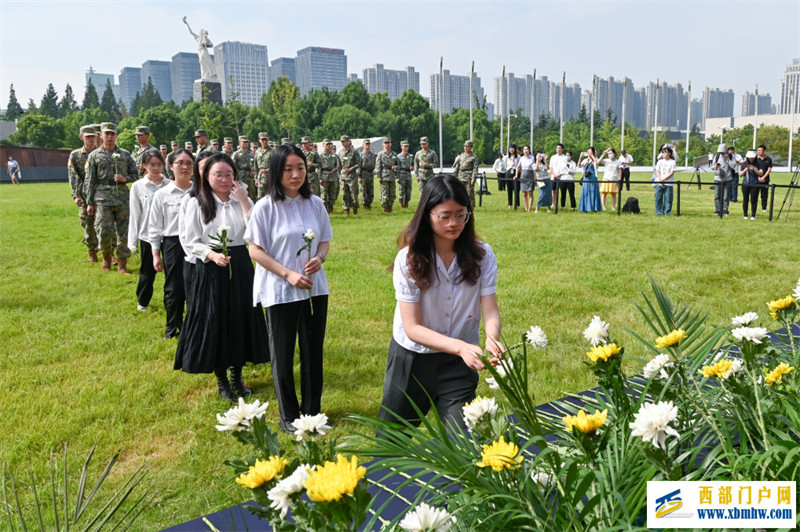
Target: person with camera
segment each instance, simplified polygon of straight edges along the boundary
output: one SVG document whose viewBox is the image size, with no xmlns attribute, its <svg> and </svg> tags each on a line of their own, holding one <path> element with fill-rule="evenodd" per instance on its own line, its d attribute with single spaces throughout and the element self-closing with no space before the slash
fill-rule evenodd
<svg viewBox="0 0 800 532">
<path fill-rule="evenodd" d="M 742 178 L 743 211 L 745 220 L 748 220 L 748 204 L 751 208 L 751 213 L 750 220 L 755 220 L 757 205 L 758 201 L 760 180 L 763 176 L 764 172 L 759 166 L 757 159 L 757 155 L 755 151 L 751 150 L 746 153 L 745 161 L 740 168 L 739 174 Z"/>
<path fill-rule="evenodd" d="M 762 210 L 762 212 L 766 212 L 769 192 L 770 176 L 773 164 L 773 163 L 770 157 L 766 156 L 766 146 L 762 144 L 757 147 L 757 157 L 756 162 L 758 166 L 763 173 L 759 179 Z"/>
<path fill-rule="evenodd" d="M 739 178 L 739 174 L 738 172 L 740 167 L 744 162 L 744 158 L 740 154 L 736 152 L 734 147 L 732 146 L 727 148 L 729 157 L 734 163 L 734 176 L 730 186 L 731 191 L 730 194 L 730 202 L 738 202 Z"/>
<path fill-rule="evenodd" d="M 715 210 L 714 216 L 727 216 L 730 202 L 730 189 L 735 171 L 735 163 L 729 155 L 727 145 L 723 143 L 719 145 L 717 152 L 713 157 L 710 165 L 714 173 Z"/>
</svg>

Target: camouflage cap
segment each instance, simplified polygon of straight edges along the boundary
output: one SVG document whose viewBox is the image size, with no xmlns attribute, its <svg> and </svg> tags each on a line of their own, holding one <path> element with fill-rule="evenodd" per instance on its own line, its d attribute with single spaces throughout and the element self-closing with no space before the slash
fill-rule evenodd
<svg viewBox="0 0 800 532">
<path fill-rule="evenodd" d="M 223 141 L 226 143 L 232 143 L 233 141 L 232 137 L 224 137 Z"/>
<path fill-rule="evenodd" d="M 117 133 L 117 129 L 115 124 L 111 122 L 104 122 L 100 124 L 101 132 L 108 132 Z"/>
<path fill-rule="evenodd" d="M 248 137 L 245 135 L 240 135 L 238 138 L 239 142 L 249 142 Z"/>
<path fill-rule="evenodd" d="M 148 135 L 150 134 L 150 130 L 148 126 L 137 126 L 135 130 L 135 135 Z"/>
<path fill-rule="evenodd" d="M 406 140 L 402 140 L 400 143 L 401 146 L 409 146 L 409 142 Z"/>
<path fill-rule="evenodd" d="M 370 145 L 371 143 L 372 142 L 368 139 L 364 140 L 363 144 L 366 145 Z"/>
<path fill-rule="evenodd" d="M 213 139 L 209 142 L 213 145 L 211 146 L 218 146 L 219 144 L 219 143 L 218 139 Z"/>
<path fill-rule="evenodd" d="M 101 124 L 99 123 L 93 123 L 95 124 L 91 124 L 91 126 L 94 130 L 96 134 L 99 134 L 101 131 Z"/>
<path fill-rule="evenodd" d="M 91 125 L 85 125 L 80 128 L 80 136 L 96 136 L 97 134 L 93 126 Z"/>
<path fill-rule="evenodd" d="M 464 147 L 473 147 L 473 142 L 472 140 L 468 140 L 464 142 Z"/>
<path fill-rule="evenodd" d="M 287 145 L 292 143 L 290 138 L 286 137 L 281 139 L 281 144 Z"/>
<path fill-rule="evenodd" d="M 388 143 L 392 143 L 391 138 L 387 137 L 385 137 L 383 141 L 384 144 Z"/>
<path fill-rule="evenodd" d="M 176 140 L 172 140 L 174 141 L 171 141 L 171 146 L 175 147 L 179 145 L 179 144 Z"/>
<path fill-rule="evenodd" d="M 424 144 L 429 143 L 429 138 L 426 136 L 424 136 L 420 138 L 420 144 Z"/>
<path fill-rule="evenodd" d="M 323 144 L 327 145 L 332 144 L 332 142 L 331 140 L 326 138 L 327 139 L 323 139 Z"/>
<path fill-rule="evenodd" d="M 306 143 L 310 143 L 312 142 L 312 138 L 309 136 L 304 136 L 301 138 L 301 142 L 305 144 Z"/>
<path fill-rule="evenodd" d="M 166 144 L 161 144 L 159 148 L 159 149 L 164 150 L 166 150 L 168 148 Z"/>
<path fill-rule="evenodd" d="M 273 148 L 277 147 L 277 142 L 273 141 L 270 141 L 269 144 L 269 146 Z"/>
<path fill-rule="evenodd" d="M 258 135 L 258 139 L 261 140 L 265 139 L 268 140 L 269 140 L 268 134 L 265 132 L 260 132 Z"/>
<path fill-rule="evenodd" d="M 193 148 L 193 145 L 191 141 L 186 141 L 184 145 L 186 149 L 187 148 Z"/>
<path fill-rule="evenodd" d="M 340 138 L 340 141 L 349 141 L 351 140 L 350 136 L 346 135 L 342 135 Z"/>
<path fill-rule="evenodd" d="M 202 136 L 207 136 L 209 135 L 206 129 L 199 129 L 195 131 L 194 136 L 196 138 Z"/>
</svg>

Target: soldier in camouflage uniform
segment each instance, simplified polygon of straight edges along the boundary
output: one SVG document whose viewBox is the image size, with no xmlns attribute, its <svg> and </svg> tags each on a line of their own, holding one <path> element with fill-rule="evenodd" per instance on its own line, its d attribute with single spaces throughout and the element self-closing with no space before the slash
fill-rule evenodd
<svg viewBox="0 0 800 532">
<path fill-rule="evenodd" d="M 454 174 L 466 188 L 469 194 L 470 202 L 470 209 L 474 211 L 475 205 L 475 201 L 474 186 L 478 176 L 479 162 L 477 156 L 472 153 L 473 147 L 473 141 L 467 140 L 464 145 L 465 152 L 458 156 L 454 164 Z"/>
<path fill-rule="evenodd" d="M 308 136 L 304 136 L 302 139 L 302 150 L 306 157 L 307 165 L 307 177 L 312 193 L 318 196 L 320 195 L 320 180 L 319 176 L 320 164 L 320 156 L 312 147 L 312 139 Z"/>
<path fill-rule="evenodd" d="M 186 149 L 191 155 L 192 153 L 192 157 L 196 159 L 196 156 L 194 152 L 194 147 L 191 141 L 186 141 L 184 145 L 184 149 Z"/>
<path fill-rule="evenodd" d="M 102 123 L 101 128 L 102 145 L 93 151 L 87 158 L 84 192 L 88 215 L 95 215 L 95 230 L 99 238 L 99 243 L 103 258 L 102 270 L 110 270 L 114 247 L 113 239 L 116 228 L 116 254 L 119 272 L 127 275 L 127 260 L 132 252 L 127 248 L 129 217 L 129 190 L 126 184 L 137 180 L 139 176 L 134 159 L 129 152 L 116 146 L 117 131 L 114 123 Z"/>
<path fill-rule="evenodd" d="M 210 142 L 211 145 L 213 149 L 217 152 L 221 151 L 220 150 L 219 145 L 219 141 L 216 139 L 212 139 Z"/>
<path fill-rule="evenodd" d="M 178 143 L 174 139 L 171 143 L 171 150 L 165 157 L 166 167 L 168 175 L 171 179 L 174 179 L 174 174 L 171 169 L 173 153 L 178 149 Z"/>
<path fill-rule="evenodd" d="M 256 151 L 254 157 L 254 165 L 256 173 L 257 191 L 257 198 L 260 199 L 266 194 L 266 185 L 269 172 L 269 167 L 272 154 L 272 151 L 269 147 L 269 139 L 266 131 L 259 133 L 259 141 L 261 145 Z"/>
<path fill-rule="evenodd" d="M 360 156 L 361 167 L 359 183 L 361 184 L 362 205 L 365 210 L 371 210 L 371 206 L 374 196 L 374 170 L 376 162 L 376 154 L 371 151 L 371 142 L 367 138 L 364 142 Z"/>
<path fill-rule="evenodd" d="M 218 150 L 208 143 L 208 139 L 209 133 L 204 129 L 199 129 L 195 131 L 194 136 L 197 143 L 197 149 L 195 153 L 195 158 L 206 151 L 212 154 L 218 152 Z"/>
<path fill-rule="evenodd" d="M 140 143 L 131 154 L 136 162 L 140 177 L 144 175 L 144 169 L 142 164 L 142 157 L 146 151 L 152 150 L 156 150 L 155 146 L 149 143 L 150 135 L 149 127 L 145 126 L 137 126 L 135 132 L 136 139 Z"/>
<path fill-rule="evenodd" d="M 339 193 L 339 183 L 338 176 L 341 165 L 339 158 L 334 151 L 334 147 L 330 139 L 323 139 L 324 153 L 320 155 L 320 171 L 319 180 L 321 188 L 321 198 L 325 204 L 328 213 L 332 213 L 334 205 Z"/>
<path fill-rule="evenodd" d="M 239 137 L 239 149 L 233 154 L 233 162 L 237 169 L 238 181 L 243 182 L 247 185 L 247 193 L 251 200 L 257 201 L 258 190 L 256 186 L 254 178 L 255 174 L 253 170 L 253 162 L 254 156 L 252 152 L 249 148 L 249 140 L 245 135 Z"/>
<path fill-rule="evenodd" d="M 91 125 L 87 125 L 80 128 L 80 137 L 85 145 L 71 152 L 68 159 L 68 174 L 74 202 L 79 208 L 79 218 L 84 231 L 83 242 L 88 247 L 88 262 L 98 262 L 97 254 L 98 242 L 95 230 L 95 217 L 87 215 L 85 198 L 83 190 L 86 173 L 86 163 L 89 155 L 95 148 L 97 144 L 97 133 Z"/>
<path fill-rule="evenodd" d="M 345 214 L 349 216 L 351 208 L 354 215 L 358 212 L 358 204 L 360 172 L 360 159 L 359 155 L 353 147 L 350 137 L 346 135 L 342 135 L 340 139 L 342 143 L 342 148 L 338 153 L 341 164 L 340 182 L 342 186 L 343 200 L 343 206 Z"/>
<path fill-rule="evenodd" d="M 409 152 L 410 147 L 406 139 L 401 142 L 401 152 L 397 156 L 398 165 L 397 176 L 398 196 L 399 202 L 402 208 L 407 208 L 411 197 L 412 187 L 412 182 L 411 171 L 413 170 L 414 158 Z"/>
<path fill-rule="evenodd" d="M 383 150 L 377 155 L 375 169 L 380 185 L 380 198 L 381 204 L 385 213 L 391 213 L 396 194 L 395 186 L 396 174 L 398 167 L 397 154 L 391 150 L 392 145 L 391 138 L 384 138 Z"/>
<path fill-rule="evenodd" d="M 419 138 L 422 149 L 417 152 L 414 157 L 414 168 L 419 188 L 419 193 L 421 195 L 427 182 L 431 179 L 435 177 L 434 169 L 439 163 L 437 153 L 429 149 L 429 140 L 427 136 Z"/>
<path fill-rule="evenodd" d="M 232 137 L 224 137 L 223 142 L 223 148 L 222 152 L 226 154 L 230 157 L 233 158 L 235 152 L 233 148 L 233 141 Z"/>
</svg>

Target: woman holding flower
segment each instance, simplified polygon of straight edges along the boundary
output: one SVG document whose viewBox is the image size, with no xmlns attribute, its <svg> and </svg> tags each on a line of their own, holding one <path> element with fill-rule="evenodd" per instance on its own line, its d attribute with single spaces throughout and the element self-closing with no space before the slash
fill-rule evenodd
<svg viewBox="0 0 800 532">
<path fill-rule="evenodd" d="M 320 413 L 323 382 L 323 346 L 326 326 L 329 289 L 323 265 L 330 247 L 332 236 L 331 224 L 323 200 L 312 194 L 307 178 L 306 158 L 301 150 L 291 145 L 283 145 L 276 148 L 271 159 L 266 188 L 268 193 L 255 206 L 245 238 L 250 244 L 250 255 L 257 263 L 252 295 L 254 303 L 260 302 L 267 310 L 274 385 L 279 404 L 281 429 L 288 433 L 295 432 L 291 422 L 303 414 L 312 416 Z M 296 341 L 300 349 L 302 403 L 298 401 L 295 386 L 293 364 Z"/>
<path fill-rule="evenodd" d="M 443 420 L 464 428 L 463 406 L 474 399 L 480 370 L 485 368 L 481 357 L 485 349 L 479 345 L 481 313 L 486 333 L 486 348 L 494 362 L 505 349 L 500 343 L 501 320 L 496 295 L 497 262 L 491 247 L 476 238 L 467 190 L 455 177 L 448 176 L 433 179 L 426 186 L 414 217 L 399 238 L 400 249 L 394 262 L 393 277 L 397 302 L 386 370 L 380 419 L 394 421 L 398 418 L 417 424 L 421 422 L 411 402 L 425 414 L 433 404 Z"/>
<path fill-rule="evenodd" d="M 213 371 L 217 377 L 220 396 L 235 403 L 235 396 L 230 384 L 241 397 L 253 393 L 242 382 L 241 372 L 245 362 L 262 363 L 269 361 L 266 327 L 262 307 L 252 305 L 253 269 L 245 243 L 244 235 L 252 204 L 244 190 L 234 182 L 235 167 L 231 159 L 222 152 L 209 157 L 200 177 L 194 180 L 193 196 L 186 206 L 183 230 L 186 248 L 197 259 L 192 290 L 192 296 L 178 344 L 174 368 L 189 373 L 209 373 Z M 227 370 L 231 367 L 231 382 L 228 381 Z"/>
</svg>

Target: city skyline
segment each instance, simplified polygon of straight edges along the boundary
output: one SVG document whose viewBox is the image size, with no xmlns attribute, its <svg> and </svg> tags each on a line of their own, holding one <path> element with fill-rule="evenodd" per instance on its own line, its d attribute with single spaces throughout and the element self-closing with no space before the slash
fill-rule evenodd
<svg viewBox="0 0 800 532">
<path fill-rule="evenodd" d="M 537 76 L 559 81 L 565 70 L 567 86 L 576 83 L 590 89 L 592 76 L 630 78 L 636 87 L 643 87 L 658 80 L 671 85 L 692 83 L 694 100 L 707 87 L 733 90 L 738 100 L 758 83 L 760 94 L 769 93 L 777 102 L 783 72 L 800 53 L 800 1 L 759 2 L 757 11 L 770 19 L 770 49 L 758 50 L 757 42 L 742 52 L 718 50 L 707 21 L 716 17 L 729 17 L 733 28 L 738 11 L 753 11 L 752 4 L 741 2 L 540 2 L 525 4 L 517 2 L 406 2 L 403 9 L 386 2 L 343 2 L 318 18 L 308 16 L 309 8 L 322 12 L 320 2 L 286 4 L 281 2 L 248 2 L 224 4 L 225 9 L 213 9 L 221 4 L 197 3 L 114 2 L 115 8 L 76 9 L 73 2 L 23 2 L 4 0 L 0 5 L 3 44 L 0 53 L 0 105 L 6 105 L 11 82 L 23 107 L 31 97 L 37 104 L 50 82 L 60 94 L 69 82 L 79 100 L 83 95 L 85 71 L 91 66 L 98 72 L 118 75 L 123 67 L 139 67 L 147 61 L 169 61 L 176 53 L 197 51 L 181 19 L 185 13 L 195 29 L 206 28 L 213 43 L 240 41 L 266 45 L 270 59 L 293 56 L 306 47 L 342 48 L 348 57 L 347 77 L 380 63 L 389 71 L 414 66 L 421 81 L 438 72 L 439 57 L 444 55 L 444 67 L 454 75 L 468 76 L 472 59 L 490 102 L 495 104 L 492 81 L 501 74 L 502 67 L 522 78 L 537 69 Z M 137 30 L 112 39 L 99 39 L 95 50 L 88 52 L 83 25 L 106 27 L 121 11 Z M 348 20 L 347 13 L 368 10 L 371 16 L 357 20 L 393 21 L 392 14 L 407 12 L 415 22 L 394 33 L 377 25 L 359 25 L 359 31 L 342 32 L 339 23 Z M 39 23 L 35 32 L 25 28 L 25 12 L 33 3 L 53 14 Z M 673 28 L 667 35 L 653 35 L 653 26 L 661 15 L 668 6 Z M 598 14 L 607 22 L 609 14 L 632 23 L 609 35 L 609 25 L 593 23 Z M 752 65 L 753 75 L 742 76 L 742 69 L 715 68 L 713 64 L 733 61 Z M 54 47 L 36 36 L 41 34 L 62 35 L 63 46 Z M 584 29 L 594 28 L 591 46 L 587 46 Z M 298 16 L 298 24 L 282 24 L 284 17 Z M 502 23 L 509 20 L 521 31 L 512 31 Z M 421 9 L 431 16 L 412 18 Z M 526 24 L 535 24 L 536 31 L 525 30 Z M 741 113 L 740 105 L 735 106 L 734 115 Z"/>
</svg>

